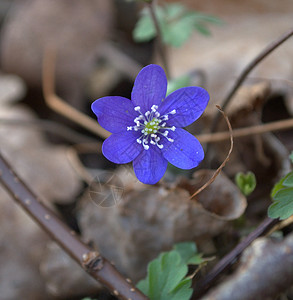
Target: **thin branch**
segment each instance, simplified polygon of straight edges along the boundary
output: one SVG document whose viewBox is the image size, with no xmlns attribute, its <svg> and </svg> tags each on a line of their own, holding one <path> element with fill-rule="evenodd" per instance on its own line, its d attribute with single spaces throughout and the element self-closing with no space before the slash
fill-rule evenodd
<svg viewBox="0 0 293 300">
<path fill-rule="evenodd" d="M 85 136 L 80 134 L 65 126 L 51 121 L 45 120 L 41 120 L 27 121 L 6 119 L 0 118 L 0 124 L 12 126 L 30 126 L 34 127 L 39 130 L 45 130 L 61 136 L 69 141 L 74 143 L 89 142 L 96 142 L 96 140 Z M 286 130 L 292 128 L 293 128 L 293 118 L 258 125 L 246 127 L 233 129 L 233 138 L 238 138 L 270 132 Z M 215 143 L 230 139 L 230 131 L 224 131 L 222 132 L 210 133 L 206 134 L 196 135 L 197 139 L 202 143 Z M 97 149 L 91 148 L 95 153 Z"/>
<path fill-rule="evenodd" d="M 43 68 L 43 92 L 45 100 L 48 106 L 55 111 L 63 116 L 85 128 L 91 132 L 103 138 L 106 138 L 110 136 L 110 133 L 103 128 L 95 121 L 86 115 L 82 113 L 64 101 L 59 97 L 55 94 L 55 90 L 54 86 L 55 82 L 55 70 L 56 56 L 56 52 L 51 49 L 49 51 L 48 48 L 44 55 Z"/>
<path fill-rule="evenodd" d="M 239 265 L 233 274 L 207 294 L 200 300 L 216 300 L 231 299 L 244 300 L 267 299 L 289 299 L 287 298 L 278 297 L 281 293 L 285 293 L 292 284 L 293 280 L 293 263 L 292 259 L 293 247 L 293 235 L 292 233 L 288 235 L 281 241 L 266 239 L 260 239 L 260 241 L 256 242 L 248 248 Z"/>
<path fill-rule="evenodd" d="M 254 135 L 268 132 L 279 131 L 288 129 L 293 128 L 293 117 L 292 119 L 288 119 L 279 121 L 272 122 L 264 124 L 247 127 L 241 128 L 233 129 L 233 138 L 237 138 Z M 221 132 L 213 133 L 198 135 L 197 138 L 201 143 L 210 143 L 219 142 L 224 140 L 228 140 L 230 138 L 230 134 L 229 131 L 224 131 L 226 132 Z"/>
<path fill-rule="evenodd" d="M 81 266 L 94 278 L 110 290 L 109 291 L 120 299 L 127 300 L 147 300 L 148 298 L 135 288 L 129 279 L 125 279 L 115 268 L 109 261 L 81 241 L 77 236 L 75 232 L 70 230 L 55 214 L 42 204 L 38 198 L 34 194 L 12 169 L 0 153 L 0 182 L 6 189 L 14 199 L 30 216 L 39 226 L 43 228 L 55 242 Z"/>
<path fill-rule="evenodd" d="M 198 281 L 194 283 L 194 291 L 192 299 L 193 300 L 199 299 L 216 281 L 219 277 L 238 257 L 255 239 L 265 234 L 279 222 L 279 219 L 274 219 L 266 218 L 261 224 L 240 243 L 229 253 L 220 260 L 217 264 L 205 277 Z"/>
<path fill-rule="evenodd" d="M 212 177 L 201 187 L 190 197 L 190 200 L 194 197 L 201 192 L 212 183 L 213 183 L 216 178 L 222 170 L 226 164 L 229 160 L 233 149 L 233 134 L 231 125 L 229 120 L 227 116 L 222 109 L 218 106 L 217 107 L 220 112 L 224 117 L 228 126 L 229 130 L 230 138 L 230 148 L 226 158 L 225 159 L 220 166 L 214 173 Z"/>
<path fill-rule="evenodd" d="M 250 72 L 265 58 L 272 52 L 288 39 L 293 35 L 293 29 L 290 29 L 290 30 L 275 40 L 271 43 L 256 56 L 244 69 L 238 78 L 222 103 L 221 104 L 224 111 L 230 101 L 233 97 L 238 89 L 242 84 Z M 211 132 L 214 132 L 218 123 L 220 116 L 219 112 L 215 118 L 212 125 L 212 129 Z"/>
<path fill-rule="evenodd" d="M 161 28 L 155 11 L 155 7 L 156 5 L 155 0 L 152 0 L 148 5 L 151 17 L 153 21 L 156 31 L 158 39 L 158 49 L 160 57 L 168 79 L 170 78 L 170 75 L 168 63 L 166 55 L 166 50 L 163 39 L 162 34 Z"/>
</svg>

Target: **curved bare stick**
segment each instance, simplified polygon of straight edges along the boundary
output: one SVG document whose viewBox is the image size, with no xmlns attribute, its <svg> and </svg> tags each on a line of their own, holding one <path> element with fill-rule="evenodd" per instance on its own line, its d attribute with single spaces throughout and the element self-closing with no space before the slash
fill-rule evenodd
<svg viewBox="0 0 293 300">
<path fill-rule="evenodd" d="M 64 101 L 59 97 L 55 94 L 54 83 L 55 79 L 54 77 L 56 57 L 56 52 L 51 49 L 47 49 L 44 55 L 43 66 L 43 77 L 42 75 L 43 83 L 43 92 L 45 100 L 48 106 L 53 110 L 74 122 L 95 134 L 105 139 L 110 136 L 110 133 L 103 128 L 95 121 L 86 115 L 82 113 Z"/>
<path fill-rule="evenodd" d="M 68 254 L 94 278 L 110 290 L 111 293 L 123 300 L 147 300 L 148 298 L 132 285 L 130 280 L 123 277 L 115 268 L 112 264 L 98 253 L 82 242 L 77 236 L 75 232 L 70 230 L 56 215 L 41 203 L 39 199 L 16 174 L 0 153 L 0 182 L 6 189 L 14 199 L 44 231 L 48 233 L 51 238 L 60 245 L 63 250 Z"/>
<path fill-rule="evenodd" d="M 233 136 L 232 129 L 231 125 L 227 116 L 224 112 L 220 107 L 221 106 L 217 106 L 218 110 L 221 112 L 225 119 L 229 129 L 230 141 L 230 148 L 226 158 L 225 159 L 220 166 L 214 173 L 212 177 L 201 187 L 189 198 L 190 200 L 202 191 L 212 183 L 213 183 L 216 178 L 221 171 L 224 167 L 228 161 L 231 155 L 233 148 Z"/>
</svg>

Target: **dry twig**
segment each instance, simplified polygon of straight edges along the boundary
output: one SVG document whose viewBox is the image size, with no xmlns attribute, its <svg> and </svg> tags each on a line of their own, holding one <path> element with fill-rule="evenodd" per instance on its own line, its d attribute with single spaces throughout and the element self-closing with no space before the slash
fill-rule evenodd
<svg viewBox="0 0 293 300">
<path fill-rule="evenodd" d="M 240 243 L 229 253 L 220 260 L 217 264 L 205 277 L 194 284 L 194 293 L 192 299 L 193 300 L 199 299 L 216 281 L 219 277 L 238 257 L 255 239 L 265 234 L 280 221 L 276 219 L 267 218 L 251 233 Z"/>
<path fill-rule="evenodd" d="M 147 300 L 148 298 L 135 288 L 129 279 L 125 279 L 115 268 L 112 264 L 98 253 L 82 242 L 77 236 L 75 232 L 70 230 L 56 215 L 42 204 L 40 200 L 12 169 L 0 153 L 0 182 L 6 189 L 18 204 L 29 214 L 32 219 L 49 234 L 51 238 L 61 246 L 63 250 L 67 253 L 94 278 L 106 287 L 116 296 L 120 299 L 127 300 Z"/>
<path fill-rule="evenodd" d="M 230 101 L 233 97 L 248 75 L 259 63 L 277 48 L 287 40 L 293 35 L 293 29 L 290 29 L 290 30 L 275 40 L 271 43 L 264 49 L 246 66 L 238 78 L 222 103 L 222 106 L 223 110 L 226 108 Z M 217 114 L 213 122 L 211 132 L 214 132 L 218 123 L 220 116 L 221 115 Z"/>
<path fill-rule="evenodd" d="M 43 91 L 45 100 L 48 106 L 55 111 L 63 116 L 85 128 L 91 132 L 103 138 L 107 138 L 110 134 L 110 133 L 100 126 L 97 122 L 86 115 L 80 112 L 76 109 L 64 101 L 59 97 L 55 93 L 54 85 L 55 81 L 55 72 L 56 52 L 52 50 L 47 50 L 44 56 L 43 67 Z"/>
<path fill-rule="evenodd" d="M 239 138 L 247 136 L 255 135 L 264 133 L 268 132 L 279 131 L 288 129 L 293 128 L 293 118 L 289 119 L 278 121 L 247 127 L 233 129 L 233 137 L 235 138 Z M 220 132 L 198 135 L 197 138 L 201 143 L 214 143 L 229 139 L 230 135 L 229 131 L 224 131 L 226 132 Z"/>
<path fill-rule="evenodd" d="M 228 161 L 231 155 L 233 148 L 233 136 L 232 129 L 231 125 L 227 116 L 222 109 L 218 106 L 217 107 L 220 112 L 221 112 L 225 119 L 229 129 L 230 139 L 230 148 L 226 158 L 225 159 L 220 166 L 215 172 L 208 182 L 207 182 L 193 194 L 190 198 L 191 199 L 201 192 L 202 191 L 212 183 L 213 183 L 216 178 L 221 171 L 224 167 Z"/>
<path fill-rule="evenodd" d="M 291 233 L 282 241 L 274 241 L 262 238 L 255 241 L 245 252 L 241 260 L 241 264 L 235 272 L 222 283 L 201 299 L 203 300 L 244 300 L 267 299 L 275 299 L 280 293 L 284 292 L 292 285 L 293 277 L 293 262 L 292 258 L 293 250 L 293 234 Z"/>
</svg>

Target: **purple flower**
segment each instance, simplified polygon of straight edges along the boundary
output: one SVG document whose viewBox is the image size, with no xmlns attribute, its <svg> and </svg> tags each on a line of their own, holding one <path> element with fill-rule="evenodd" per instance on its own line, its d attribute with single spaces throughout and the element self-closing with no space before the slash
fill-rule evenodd
<svg viewBox="0 0 293 300">
<path fill-rule="evenodd" d="M 140 71 L 135 81 L 130 100 L 124 97 L 114 96 L 104 97 L 97 100 L 92 104 L 92 110 L 96 115 L 101 126 L 113 134 L 103 142 L 102 151 L 105 157 L 114 163 L 123 164 L 133 161 L 134 172 L 139 180 L 146 184 L 154 184 L 162 178 L 166 170 L 168 162 L 181 169 L 190 169 L 196 167 L 204 159 L 204 153 L 201 145 L 195 137 L 182 128 L 192 123 L 201 116 L 207 105 L 209 98 L 207 91 L 200 87 L 187 87 L 178 89 L 166 97 L 167 79 L 163 69 L 157 65 L 148 65 Z"/>
</svg>

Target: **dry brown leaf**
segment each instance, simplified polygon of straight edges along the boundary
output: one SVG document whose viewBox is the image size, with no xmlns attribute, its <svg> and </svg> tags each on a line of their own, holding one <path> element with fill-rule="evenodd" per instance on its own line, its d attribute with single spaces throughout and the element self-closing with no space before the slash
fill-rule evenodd
<svg viewBox="0 0 293 300">
<path fill-rule="evenodd" d="M 33 187 L 34 192 L 43 197 L 49 202 L 55 201 L 59 203 L 66 203 L 74 201 L 74 197 L 81 187 L 81 184 L 78 178 L 66 157 L 66 147 L 62 146 L 53 146 L 47 143 L 40 131 L 33 127 L 27 126 L 13 126 L 3 123 L 0 128 L 1 151 L 8 161 L 12 162 L 14 167 L 20 175 L 29 185 Z M 3 118 L 7 120 L 26 121 L 34 121 L 35 117 L 31 111 L 24 107 L 0 107 L 0 119 Z"/>
<path fill-rule="evenodd" d="M 89 0 L 80 1 L 78 0 L 73 0 L 69 2 L 65 0 L 19 0 L 14 1 L 2 29 L 1 58 L 1 62 L 3 69 L 7 72 L 17 74 L 23 78 L 30 87 L 41 88 L 41 65 L 44 52 L 47 47 L 53 47 L 58 52 L 57 71 L 56 81 L 58 94 L 68 100 L 74 106 L 78 108 L 84 108 L 85 106 L 81 96 L 84 88 L 84 82 L 93 66 L 97 51 L 97 47 L 104 42 L 111 28 L 113 15 L 111 1 Z"/>
<path fill-rule="evenodd" d="M 121 177 L 121 182 L 126 183 L 123 196 L 117 205 L 109 208 L 104 208 L 98 205 L 99 201 L 92 201 L 89 194 L 85 194 L 78 213 L 80 226 L 83 237 L 95 243 L 103 255 L 114 262 L 120 270 L 128 276 L 136 280 L 140 279 L 145 275 L 147 263 L 162 251 L 169 249 L 177 242 L 194 240 L 198 241 L 202 238 L 211 237 L 221 232 L 227 225 L 227 221 L 239 217 L 244 211 L 246 204 L 245 199 L 227 177 L 220 173 L 215 182 L 219 181 L 221 186 L 226 185 L 227 189 L 223 188 L 217 192 L 218 198 L 210 196 L 205 205 L 203 197 L 199 202 L 190 200 L 190 191 L 186 189 L 186 183 L 172 188 L 160 186 L 150 186 L 139 184 L 136 189 L 135 180 L 129 178 Z M 189 186 L 193 186 L 195 180 L 188 182 Z M 208 195 L 208 190 L 202 195 Z"/>
</svg>

